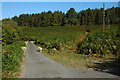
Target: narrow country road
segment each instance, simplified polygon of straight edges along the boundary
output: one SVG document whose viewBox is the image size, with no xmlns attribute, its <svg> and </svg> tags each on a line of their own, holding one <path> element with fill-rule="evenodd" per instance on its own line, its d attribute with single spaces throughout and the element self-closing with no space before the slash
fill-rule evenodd
<svg viewBox="0 0 120 80">
<path fill-rule="evenodd" d="M 22 73 L 22 76 L 20 77 L 25 78 L 114 78 L 118 76 L 116 76 L 111 74 L 105 73 L 94 71 L 87 71 L 73 68 L 64 66 L 53 61 L 49 59 L 44 56 L 39 52 L 37 52 L 37 49 L 33 43 L 28 42 L 26 51 L 25 52 L 24 65 Z"/>
</svg>

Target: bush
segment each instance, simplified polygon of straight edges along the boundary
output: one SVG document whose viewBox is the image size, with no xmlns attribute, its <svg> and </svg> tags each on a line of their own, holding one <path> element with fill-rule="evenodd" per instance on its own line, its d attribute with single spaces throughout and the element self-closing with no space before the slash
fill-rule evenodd
<svg viewBox="0 0 120 80">
<path fill-rule="evenodd" d="M 90 53 L 94 54 L 92 53 L 97 54 L 106 54 L 111 53 L 116 54 L 117 53 L 119 48 L 120 48 L 120 38 L 115 35 L 117 35 L 115 31 L 107 31 L 103 32 L 97 32 L 92 34 L 87 38 L 89 39 L 84 40 L 86 41 L 81 42 L 77 45 L 78 49 L 77 47 L 77 53 L 80 54 L 92 54 Z"/>
<path fill-rule="evenodd" d="M 22 61 L 23 55 L 24 57 L 23 50 L 20 48 L 26 45 L 22 42 L 16 42 L 18 43 L 14 43 L 10 45 L 5 45 L 3 46 L 2 61 L 2 78 L 13 78 L 17 77 L 17 74 L 20 70 L 20 66 Z"/>
<path fill-rule="evenodd" d="M 37 45 L 41 45 L 40 46 L 49 50 L 56 49 L 57 50 L 61 50 L 62 46 L 63 47 L 62 43 L 61 43 L 58 41 L 57 40 L 53 42 L 54 41 L 50 41 L 48 42 L 35 40 L 35 44 Z"/>
<path fill-rule="evenodd" d="M 11 44 L 19 39 L 18 33 L 16 31 L 13 27 L 10 26 L 12 25 L 6 24 L 1 25 L 3 26 L 2 33 L 2 40 L 3 44 Z"/>
<path fill-rule="evenodd" d="M 14 42 L 19 40 L 21 35 L 22 35 L 22 31 L 16 23 L 12 21 L 3 21 L 2 24 L 2 43 L 5 44 L 12 44 Z"/>
</svg>

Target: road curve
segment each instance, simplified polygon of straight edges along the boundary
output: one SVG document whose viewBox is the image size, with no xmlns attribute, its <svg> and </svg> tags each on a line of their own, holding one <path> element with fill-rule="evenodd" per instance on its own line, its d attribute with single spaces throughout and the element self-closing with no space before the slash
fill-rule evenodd
<svg viewBox="0 0 120 80">
<path fill-rule="evenodd" d="M 117 76 L 110 74 L 101 72 L 93 71 L 89 71 L 73 68 L 64 66 L 49 59 L 42 55 L 41 53 L 37 52 L 37 49 L 33 43 L 28 42 L 26 52 L 25 50 L 24 66 L 22 71 L 22 75 L 21 78 L 116 78 Z"/>
</svg>

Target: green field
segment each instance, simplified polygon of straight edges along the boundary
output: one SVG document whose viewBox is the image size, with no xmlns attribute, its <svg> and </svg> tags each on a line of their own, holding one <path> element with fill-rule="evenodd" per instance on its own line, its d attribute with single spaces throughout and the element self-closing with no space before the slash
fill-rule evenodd
<svg viewBox="0 0 120 80">
<path fill-rule="evenodd" d="M 102 25 L 95 25 L 91 26 L 69 26 L 57 27 L 59 26 L 55 27 L 22 27 L 24 37 L 23 35 L 23 37 L 27 38 L 24 40 L 36 40 L 36 42 L 42 42 L 47 44 L 47 42 L 49 43 L 56 42 L 71 46 L 72 46 L 85 39 L 86 37 L 86 40 L 88 36 L 93 34 L 97 32 L 103 32 L 102 27 Z M 106 27 L 105 25 L 105 31 L 112 31 L 116 33 L 118 29 L 118 25 L 111 25 L 109 30 L 107 25 Z M 86 30 L 90 30 L 91 31 L 87 33 Z"/>
<path fill-rule="evenodd" d="M 44 41 L 50 41 L 59 40 L 61 42 L 71 41 L 72 40 L 84 33 L 85 31 L 83 27 L 75 26 L 70 26 L 72 27 L 66 26 L 64 27 L 32 27 L 23 29 L 24 35 L 30 38 L 39 40 Z"/>
<path fill-rule="evenodd" d="M 22 27 L 24 34 L 24 35 L 32 38 L 36 38 L 40 40 L 50 41 L 58 38 L 59 39 L 67 40 L 67 39 L 71 37 L 71 38 L 75 38 L 76 36 L 80 36 L 81 34 L 85 32 L 86 29 L 88 29 L 92 32 L 91 33 L 95 32 L 99 32 L 102 31 L 100 32 L 104 31 L 102 29 L 102 25 L 95 25 L 91 26 L 63 26 L 57 27 L 59 26 L 54 27 L 50 26 L 52 27 Z M 118 30 L 118 25 L 111 25 L 109 30 Z M 108 26 L 106 24 L 105 29 L 106 30 L 108 30 Z"/>
</svg>

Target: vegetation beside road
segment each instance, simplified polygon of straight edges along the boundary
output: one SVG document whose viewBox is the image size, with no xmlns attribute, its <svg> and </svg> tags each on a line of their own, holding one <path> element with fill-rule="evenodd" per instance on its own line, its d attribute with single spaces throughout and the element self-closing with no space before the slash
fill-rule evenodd
<svg viewBox="0 0 120 80">
<path fill-rule="evenodd" d="M 20 76 L 20 70 L 23 57 L 24 56 L 23 52 L 24 51 L 20 48 L 26 45 L 23 43 L 25 42 L 21 41 L 21 33 L 22 35 L 21 29 L 14 21 L 10 20 L 11 21 L 3 21 L 2 24 L 2 78 L 16 78 Z"/>
<path fill-rule="evenodd" d="M 16 42 L 12 44 L 8 45 L 4 45 L 3 47 L 2 58 L 2 78 L 16 78 L 22 75 L 20 73 L 21 69 L 21 66 L 23 61 L 24 53 L 22 49 L 20 48 L 24 46 L 25 46 L 24 42 L 23 42 L 19 41 L 21 42 Z"/>
</svg>

